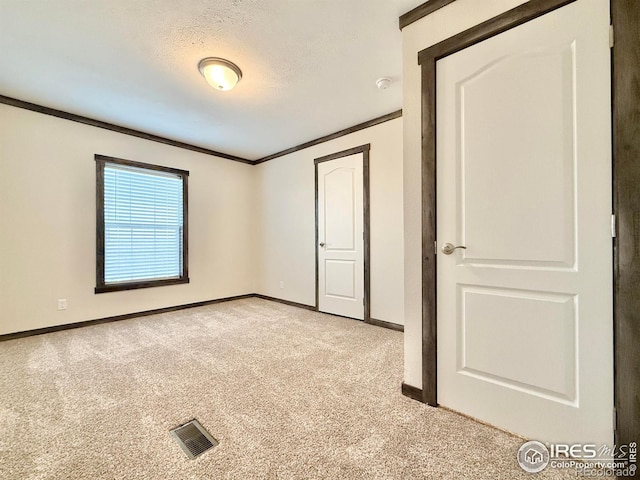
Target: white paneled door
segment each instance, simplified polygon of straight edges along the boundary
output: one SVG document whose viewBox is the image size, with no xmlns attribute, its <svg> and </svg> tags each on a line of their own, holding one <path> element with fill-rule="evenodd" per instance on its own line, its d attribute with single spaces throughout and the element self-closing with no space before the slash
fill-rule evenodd
<svg viewBox="0 0 640 480">
<path fill-rule="evenodd" d="M 328 161 L 318 163 L 318 246 L 318 306 L 320 311 L 364 320 L 364 269 L 363 214 L 363 154 L 359 153 Z"/>
<path fill-rule="evenodd" d="M 519 434 L 545 441 L 613 443 L 612 260 L 611 220 L 610 53 L 608 41 L 609 1 L 580 0 L 436 61 L 437 121 L 437 207 L 438 403 Z"/>
</svg>

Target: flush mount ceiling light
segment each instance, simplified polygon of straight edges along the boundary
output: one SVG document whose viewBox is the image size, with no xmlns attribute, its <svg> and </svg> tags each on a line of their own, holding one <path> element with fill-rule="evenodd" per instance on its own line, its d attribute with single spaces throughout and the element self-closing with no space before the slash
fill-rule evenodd
<svg viewBox="0 0 640 480">
<path fill-rule="evenodd" d="M 201 60 L 198 65 L 199 70 L 206 80 L 213 88 L 224 91 L 233 89 L 242 77 L 242 73 L 238 66 L 231 62 L 221 58 L 209 57 Z"/>
</svg>

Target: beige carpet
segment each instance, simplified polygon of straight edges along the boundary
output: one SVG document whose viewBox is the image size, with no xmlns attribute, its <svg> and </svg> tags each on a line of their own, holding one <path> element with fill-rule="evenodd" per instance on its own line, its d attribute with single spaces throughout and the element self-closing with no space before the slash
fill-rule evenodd
<svg viewBox="0 0 640 480">
<path fill-rule="evenodd" d="M 431 408 L 400 395 L 403 357 L 402 333 L 259 299 L 247 299 L 188 310 L 26 338 L 0 343 L 0 479 L 254 479 L 531 479 L 518 466 L 514 457 L 521 440 L 442 409 Z M 195 460 L 189 460 L 169 434 L 169 430 L 196 417 L 221 444 Z M 571 473 L 547 470 L 535 478 L 575 478 Z"/>
</svg>

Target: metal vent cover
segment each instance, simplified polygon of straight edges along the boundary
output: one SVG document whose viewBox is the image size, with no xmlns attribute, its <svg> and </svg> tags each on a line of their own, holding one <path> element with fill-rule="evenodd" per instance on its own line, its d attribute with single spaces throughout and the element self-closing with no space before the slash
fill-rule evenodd
<svg viewBox="0 0 640 480">
<path fill-rule="evenodd" d="M 194 459 L 213 447 L 217 446 L 219 442 L 207 432 L 201 424 L 195 419 L 170 431 L 171 434 L 182 449 L 190 459 Z"/>
</svg>

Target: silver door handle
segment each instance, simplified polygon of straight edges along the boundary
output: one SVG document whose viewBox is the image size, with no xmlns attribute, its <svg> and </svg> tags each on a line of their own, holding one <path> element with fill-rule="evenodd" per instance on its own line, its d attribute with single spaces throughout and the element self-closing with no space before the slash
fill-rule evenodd
<svg viewBox="0 0 640 480">
<path fill-rule="evenodd" d="M 441 249 L 443 253 L 447 255 L 451 255 L 456 249 L 465 249 L 468 247 L 464 246 L 454 246 L 453 244 L 449 243 L 445 243 L 442 247 Z"/>
<path fill-rule="evenodd" d="M 326 245 L 324 244 L 326 243 L 323 242 L 319 243 L 319 245 L 320 247 L 324 247 Z"/>
</svg>

